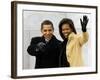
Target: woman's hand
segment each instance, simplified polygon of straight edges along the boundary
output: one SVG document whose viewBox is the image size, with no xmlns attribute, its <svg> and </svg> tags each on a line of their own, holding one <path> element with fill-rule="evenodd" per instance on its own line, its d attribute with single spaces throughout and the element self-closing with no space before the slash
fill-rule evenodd
<svg viewBox="0 0 100 80">
<path fill-rule="evenodd" d="M 82 31 L 85 32 L 86 32 L 87 29 L 86 28 L 88 21 L 89 20 L 87 16 L 85 14 L 83 17 L 83 21 L 81 18 L 80 20 L 82 28 Z"/>
</svg>

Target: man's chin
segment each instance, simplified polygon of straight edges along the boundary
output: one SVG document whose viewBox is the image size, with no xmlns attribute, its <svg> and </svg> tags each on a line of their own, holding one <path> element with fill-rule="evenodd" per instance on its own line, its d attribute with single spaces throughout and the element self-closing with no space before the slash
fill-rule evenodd
<svg viewBox="0 0 100 80">
<path fill-rule="evenodd" d="M 50 37 L 49 37 L 44 38 L 48 41 L 52 38 Z"/>
</svg>

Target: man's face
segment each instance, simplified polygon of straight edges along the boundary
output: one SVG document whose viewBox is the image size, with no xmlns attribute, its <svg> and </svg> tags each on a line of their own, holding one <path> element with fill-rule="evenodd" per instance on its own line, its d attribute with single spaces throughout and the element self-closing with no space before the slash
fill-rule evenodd
<svg viewBox="0 0 100 80">
<path fill-rule="evenodd" d="M 68 36 L 72 31 L 72 29 L 71 29 L 69 24 L 63 24 L 62 27 L 62 32 L 66 39 Z"/>
<path fill-rule="evenodd" d="M 45 39 L 50 40 L 53 35 L 53 30 L 52 25 L 43 25 L 43 27 L 41 31 L 43 35 L 45 38 Z"/>
</svg>

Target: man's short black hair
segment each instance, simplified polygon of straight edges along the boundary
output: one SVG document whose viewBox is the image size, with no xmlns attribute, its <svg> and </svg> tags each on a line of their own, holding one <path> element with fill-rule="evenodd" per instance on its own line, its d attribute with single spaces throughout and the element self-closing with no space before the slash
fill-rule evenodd
<svg viewBox="0 0 100 80">
<path fill-rule="evenodd" d="M 54 31 L 53 23 L 49 20 L 44 20 L 41 24 L 41 31 L 43 29 L 43 25 L 51 25 L 51 26 Z"/>
</svg>

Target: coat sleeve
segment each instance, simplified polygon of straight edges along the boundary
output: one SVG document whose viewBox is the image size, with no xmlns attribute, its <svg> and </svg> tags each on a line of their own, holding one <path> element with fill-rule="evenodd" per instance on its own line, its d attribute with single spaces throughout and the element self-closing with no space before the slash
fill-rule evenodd
<svg viewBox="0 0 100 80">
<path fill-rule="evenodd" d="M 79 42 L 81 46 L 88 41 L 89 37 L 88 32 L 83 32 L 81 36 L 77 39 L 79 39 Z"/>
<path fill-rule="evenodd" d="M 41 53 L 37 50 L 37 43 L 38 43 L 37 39 L 33 38 L 32 37 L 30 44 L 27 49 L 27 52 L 32 56 L 37 56 Z"/>
</svg>

